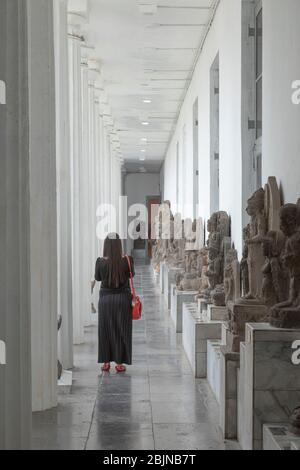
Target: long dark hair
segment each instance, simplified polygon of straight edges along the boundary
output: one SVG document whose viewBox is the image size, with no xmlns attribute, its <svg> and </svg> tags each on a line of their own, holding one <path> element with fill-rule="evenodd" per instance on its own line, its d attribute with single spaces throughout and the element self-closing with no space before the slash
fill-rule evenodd
<svg viewBox="0 0 300 470">
<path fill-rule="evenodd" d="M 104 258 L 108 260 L 108 282 L 110 287 L 114 287 L 118 288 L 125 280 L 124 270 L 122 268 L 123 251 L 122 247 L 122 243 L 118 234 L 109 234 L 104 242 L 104 249 L 103 254 Z"/>
</svg>

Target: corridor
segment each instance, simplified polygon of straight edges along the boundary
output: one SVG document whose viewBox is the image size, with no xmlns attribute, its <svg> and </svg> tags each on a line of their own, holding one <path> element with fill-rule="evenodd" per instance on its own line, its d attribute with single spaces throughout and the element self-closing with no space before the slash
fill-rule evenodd
<svg viewBox="0 0 300 470">
<path fill-rule="evenodd" d="M 133 344 L 134 352 L 134 365 L 128 369 L 126 375 L 118 375 L 113 371 L 109 374 L 101 375 L 99 367 L 95 362 L 97 354 L 97 326 L 86 329 L 86 341 L 84 345 L 75 347 L 75 365 L 73 386 L 71 395 L 60 395 L 58 408 L 33 414 L 33 449 L 98 450 L 201 450 L 236 448 L 235 443 L 223 443 L 218 424 L 218 406 L 206 381 L 194 379 L 188 362 L 182 349 L 180 335 L 176 336 L 174 328 L 164 304 L 164 299 L 154 281 L 150 267 L 140 264 L 137 267 L 136 284 L 137 290 L 142 294 L 144 309 L 143 320 L 135 323 Z"/>
</svg>

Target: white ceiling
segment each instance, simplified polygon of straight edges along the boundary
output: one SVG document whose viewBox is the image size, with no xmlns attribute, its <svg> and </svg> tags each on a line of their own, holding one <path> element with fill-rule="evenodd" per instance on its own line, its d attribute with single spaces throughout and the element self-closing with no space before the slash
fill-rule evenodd
<svg viewBox="0 0 300 470">
<path fill-rule="evenodd" d="M 121 151 L 125 160 L 125 165 L 128 171 L 138 171 L 141 166 L 148 171 L 159 171 L 175 126 L 180 108 L 190 82 L 196 58 L 212 17 L 216 0 L 91 0 L 89 23 L 86 27 L 85 35 L 88 43 L 95 45 L 94 58 L 100 60 L 102 75 L 114 122 L 121 144 Z M 144 15 L 142 11 L 150 8 L 154 14 Z M 152 103 L 144 104 L 143 99 L 151 99 Z M 142 155 L 147 159 L 143 163 L 139 160 Z M 143 121 L 149 122 L 149 126 L 142 126 Z M 147 138 L 147 143 L 143 142 L 141 138 Z"/>
</svg>

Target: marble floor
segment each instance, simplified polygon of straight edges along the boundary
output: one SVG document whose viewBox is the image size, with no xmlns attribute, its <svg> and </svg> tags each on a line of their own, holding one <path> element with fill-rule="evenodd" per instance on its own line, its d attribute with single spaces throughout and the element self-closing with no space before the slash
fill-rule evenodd
<svg viewBox="0 0 300 470">
<path fill-rule="evenodd" d="M 138 292 L 142 294 L 144 309 L 143 320 L 134 323 L 134 365 L 130 367 L 125 375 L 117 375 L 113 369 L 109 374 L 102 374 L 96 361 L 97 353 L 97 325 L 86 329 L 86 343 L 75 348 L 74 384 L 70 395 L 60 395 L 58 408 L 33 415 L 33 449 L 98 450 L 213 450 L 239 449 L 235 443 L 223 441 L 218 424 L 218 405 L 206 381 L 194 379 L 181 344 L 181 336 L 176 334 L 163 298 L 154 282 L 150 267 L 139 264 L 137 268 L 136 285 Z"/>
</svg>

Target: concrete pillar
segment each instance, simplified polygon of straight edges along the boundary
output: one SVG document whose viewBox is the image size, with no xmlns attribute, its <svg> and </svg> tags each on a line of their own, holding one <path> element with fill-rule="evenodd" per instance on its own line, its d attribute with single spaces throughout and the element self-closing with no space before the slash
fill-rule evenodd
<svg viewBox="0 0 300 470">
<path fill-rule="evenodd" d="M 73 286 L 73 336 L 74 344 L 82 344 L 84 341 L 84 313 L 81 308 L 82 304 L 81 295 L 82 297 L 81 272 L 81 261 L 80 254 L 82 249 L 82 245 L 80 223 L 80 164 L 82 157 L 82 99 L 81 76 L 81 45 L 82 41 L 77 26 L 80 19 L 79 15 L 75 15 L 69 14 L 69 64 L 70 115 L 70 144 L 71 166 L 71 184 L 72 206 L 72 254 L 73 264 L 72 268 L 73 272 L 72 276 Z"/>
<path fill-rule="evenodd" d="M 31 364 L 30 341 L 31 336 L 30 323 L 30 237 L 29 216 L 30 212 L 29 177 L 29 124 L 27 26 L 27 2 L 23 0 L 0 0 L 0 80 L 6 84 L 6 96 L 0 105 L 0 146 L 1 150 L 0 165 L 0 293 L 0 339 L 6 347 L 6 365 L 0 365 L 0 449 L 30 449 L 31 433 Z"/>
<path fill-rule="evenodd" d="M 92 249 L 91 240 L 92 229 L 90 223 L 89 213 L 91 209 L 90 188 L 91 182 L 89 177 L 90 165 L 89 151 L 91 143 L 90 140 L 92 137 L 90 133 L 89 104 L 89 73 L 87 57 L 83 57 L 81 65 L 82 91 L 82 137 L 83 149 L 80 161 L 80 227 L 82 244 L 80 253 L 81 265 L 81 309 L 84 319 L 84 326 L 89 326 L 91 323 L 91 284 L 90 261 L 90 254 Z"/>
<path fill-rule="evenodd" d="M 55 84 L 54 40 L 53 2 L 47 0 L 28 0 L 28 9 L 29 71 L 30 136 L 30 226 L 31 296 L 31 313 L 32 389 L 33 411 L 48 409 L 57 406 L 57 320 L 58 316 L 57 299 L 57 209 L 56 188 L 57 184 L 56 157 Z"/>
<path fill-rule="evenodd" d="M 54 35 L 55 43 L 56 77 L 56 104 L 57 108 L 56 121 L 57 175 L 57 192 L 58 226 L 57 236 L 58 240 L 58 312 L 62 317 L 63 321 L 59 334 L 59 343 L 58 347 L 59 353 L 59 357 L 64 369 L 71 369 L 73 366 L 73 331 L 72 278 L 72 249 L 71 208 L 71 173 L 69 119 L 69 77 L 68 54 L 67 9 L 67 0 L 60 0 L 54 3 L 55 19 L 54 23 L 55 29 Z"/>
</svg>

